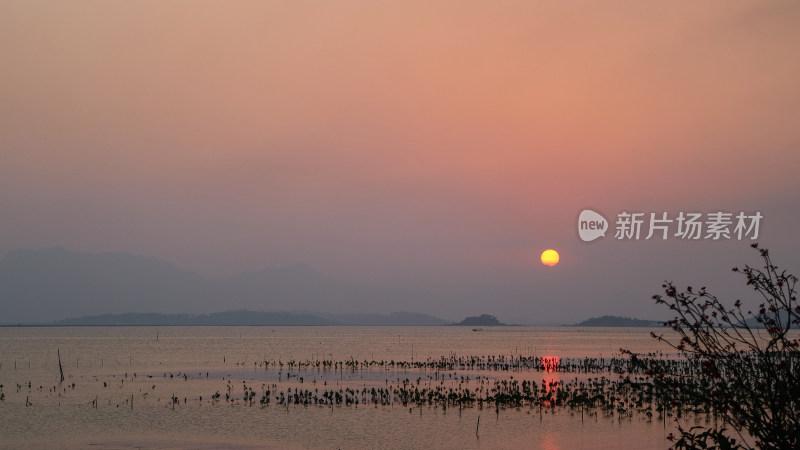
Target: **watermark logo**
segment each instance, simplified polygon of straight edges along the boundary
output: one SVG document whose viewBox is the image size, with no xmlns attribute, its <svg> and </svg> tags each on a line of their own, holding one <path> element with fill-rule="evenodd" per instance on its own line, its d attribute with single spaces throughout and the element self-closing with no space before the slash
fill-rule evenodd
<svg viewBox="0 0 800 450">
<path fill-rule="evenodd" d="M 645 240 L 674 238 L 684 240 L 698 240 L 747 239 L 754 240 L 758 238 L 763 215 L 759 212 L 750 214 L 743 212 L 736 214 L 718 211 L 705 214 L 697 212 L 680 212 L 676 215 L 671 216 L 666 212 L 635 213 L 623 211 L 617 214 L 614 237 L 618 240 Z M 610 225 L 602 215 L 590 209 L 581 211 L 578 221 L 578 232 L 581 240 L 589 242 L 604 236 Z"/>
<path fill-rule="evenodd" d="M 601 214 L 589 209 L 581 211 L 578 220 L 578 231 L 580 239 L 586 242 L 592 241 L 601 237 L 605 237 L 605 234 L 608 229 L 608 221 Z"/>
</svg>

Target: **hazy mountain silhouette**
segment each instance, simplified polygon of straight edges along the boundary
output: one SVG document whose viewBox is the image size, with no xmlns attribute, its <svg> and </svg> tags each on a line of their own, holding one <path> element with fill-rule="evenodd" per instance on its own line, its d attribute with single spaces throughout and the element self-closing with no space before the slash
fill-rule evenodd
<svg viewBox="0 0 800 450">
<path fill-rule="evenodd" d="M 211 284 L 200 276 L 180 269 L 165 261 L 126 253 L 106 253 L 96 254 L 72 252 L 59 247 L 34 251 L 24 250 L 11 251 L 0 260 L 0 293 L 3 322 L 14 321 L 41 322 L 90 313 L 151 312 L 166 312 L 207 311 Z"/>
<path fill-rule="evenodd" d="M 404 324 L 423 325 L 443 321 L 432 316 L 397 313 L 388 316 L 374 315 L 389 311 L 398 305 L 412 306 L 409 301 L 425 302 L 424 294 L 330 278 L 303 264 L 244 273 L 224 280 L 213 280 L 181 269 L 163 260 L 126 253 L 87 253 L 70 251 L 60 247 L 39 250 L 19 250 L 10 252 L 0 259 L 0 323 L 48 323 L 56 320 L 93 315 L 133 313 L 186 314 L 207 314 L 217 311 L 247 309 L 253 311 L 318 311 L 317 319 L 344 324 Z M 359 314 L 336 314 L 359 310 Z"/>
<path fill-rule="evenodd" d="M 395 312 L 387 315 L 379 314 L 317 314 L 323 317 L 333 321 L 341 325 L 359 325 L 382 326 L 431 326 L 444 325 L 450 322 L 427 314 L 408 312 Z"/>
<path fill-rule="evenodd" d="M 225 281 L 220 286 L 225 295 L 236 301 L 239 307 L 254 309 L 264 309 L 267 305 L 269 309 L 290 310 L 313 310 L 334 313 L 344 311 L 361 311 L 365 313 L 376 313 L 389 310 L 395 305 L 405 304 L 407 300 L 419 296 L 401 290 L 367 284 L 335 279 L 329 277 L 304 264 L 296 264 L 288 267 L 263 269 L 259 271 L 242 273 Z"/>
<path fill-rule="evenodd" d="M 499 321 L 496 317 L 488 314 L 483 314 L 479 316 L 471 316 L 467 317 L 463 320 L 461 322 L 455 323 L 452 325 L 463 326 L 499 326 L 506 325 Z"/>
<path fill-rule="evenodd" d="M 618 316 L 606 315 L 599 317 L 593 317 L 578 323 L 572 326 L 585 327 L 658 327 L 662 326 L 662 322 L 659 321 L 647 320 Z"/>
<path fill-rule="evenodd" d="M 128 326 L 187 326 L 230 325 L 253 326 L 276 325 L 337 325 L 335 322 L 312 314 L 279 312 L 259 312 L 240 310 L 197 315 L 183 314 L 130 313 L 87 316 L 56 321 L 52 325 L 64 326 L 81 325 Z"/>
<path fill-rule="evenodd" d="M 425 326 L 446 324 L 445 320 L 424 314 L 400 312 L 387 315 L 375 314 L 334 314 L 275 312 L 261 312 L 245 310 L 238 310 L 199 315 L 183 314 L 133 313 L 86 316 L 55 321 L 44 325 L 65 326 L 218 326 L 232 325 L 243 326 L 316 326 L 339 325 L 368 326 Z"/>
</svg>

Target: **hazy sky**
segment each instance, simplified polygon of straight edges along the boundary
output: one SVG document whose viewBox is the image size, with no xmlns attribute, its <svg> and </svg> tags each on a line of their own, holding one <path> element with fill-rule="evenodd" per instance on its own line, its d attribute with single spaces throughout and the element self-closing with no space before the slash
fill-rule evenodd
<svg viewBox="0 0 800 450">
<path fill-rule="evenodd" d="M 613 222 L 618 212 L 762 212 L 760 243 L 771 248 L 775 261 L 800 273 L 800 178 L 800 3 L 793 1 L 544 1 L 62 1 L 0 1 L 0 251 L 60 245 L 79 252 L 124 251 L 166 259 L 184 268 L 218 278 L 246 270 L 304 262 L 335 278 L 469 294 L 462 303 L 431 304 L 425 312 L 493 313 L 504 319 L 563 320 L 602 312 L 658 317 L 649 299 L 665 278 L 747 294 L 730 266 L 760 262 L 744 241 L 617 241 L 612 236 L 587 244 L 577 238 L 577 215 L 586 206 L 602 212 Z M 545 248 L 557 248 L 563 260 L 554 268 L 543 267 L 538 256 Z"/>
</svg>

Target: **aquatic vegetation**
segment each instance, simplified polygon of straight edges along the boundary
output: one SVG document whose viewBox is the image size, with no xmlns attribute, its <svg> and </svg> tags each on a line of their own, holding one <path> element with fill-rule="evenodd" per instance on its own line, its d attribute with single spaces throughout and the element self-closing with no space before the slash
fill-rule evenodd
<svg viewBox="0 0 800 450">
<path fill-rule="evenodd" d="M 639 414 L 647 418 L 675 416 L 686 414 L 710 414 L 710 410 L 659 395 L 656 378 L 648 374 L 656 371 L 692 374 L 696 369 L 694 364 L 668 358 L 660 354 L 652 354 L 632 364 L 628 358 L 590 358 L 574 359 L 518 355 L 474 356 L 463 357 L 453 356 L 423 361 L 293 361 L 291 366 L 298 370 L 314 366 L 322 379 L 326 374 L 336 380 L 335 373 L 345 371 L 384 374 L 386 367 L 401 369 L 390 373 L 408 375 L 386 380 L 380 386 L 373 381 L 356 386 L 357 381 L 347 381 L 335 388 L 301 387 L 298 373 L 287 372 L 287 381 L 262 386 L 260 391 L 243 381 L 243 396 L 231 395 L 232 383 L 228 379 L 225 401 L 253 406 L 256 395 L 260 398 L 258 405 L 265 408 L 272 404 L 280 407 L 297 406 L 344 407 L 373 406 L 441 409 L 444 414 L 450 408 L 493 408 L 497 412 L 512 408 L 537 408 L 540 414 L 558 408 L 573 410 L 623 418 Z M 571 379 L 556 379 L 565 374 L 576 374 Z M 212 401 L 221 398 L 217 390 L 211 397 Z"/>
</svg>

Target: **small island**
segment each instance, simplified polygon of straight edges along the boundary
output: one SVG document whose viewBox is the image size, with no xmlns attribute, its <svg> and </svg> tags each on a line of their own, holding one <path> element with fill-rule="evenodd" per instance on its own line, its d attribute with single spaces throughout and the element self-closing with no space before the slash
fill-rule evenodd
<svg viewBox="0 0 800 450">
<path fill-rule="evenodd" d="M 471 316 L 467 317 L 459 323 L 455 323 L 452 325 L 459 326 L 504 326 L 505 324 L 501 322 L 494 316 L 487 314 L 483 314 L 479 316 Z"/>
<path fill-rule="evenodd" d="M 657 327 L 661 326 L 661 322 L 657 321 L 632 318 L 618 316 L 606 315 L 604 316 L 591 318 L 573 325 L 571 326 L 582 327 Z"/>
</svg>

